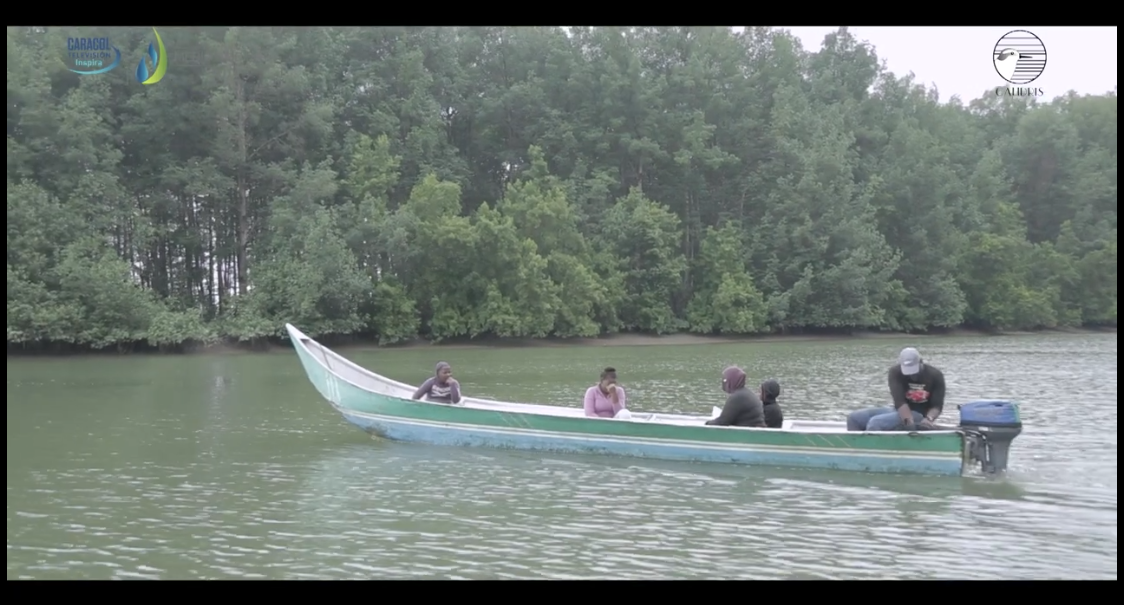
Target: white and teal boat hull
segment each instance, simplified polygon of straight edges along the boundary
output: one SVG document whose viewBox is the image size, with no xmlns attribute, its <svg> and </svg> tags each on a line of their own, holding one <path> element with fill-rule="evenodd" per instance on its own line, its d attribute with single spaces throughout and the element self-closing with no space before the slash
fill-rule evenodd
<svg viewBox="0 0 1124 605">
<path fill-rule="evenodd" d="M 912 432 L 848 432 L 844 422 L 787 421 L 781 429 L 706 426 L 705 421 L 714 416 L 633 413 L 630 419 L 586 418 L 582 409 L 466 398 L 457 406 L 410 399 L 415 388 L 366 370 L 309 338 L 290 324 L 286 327 L 310 382 L 348 422 L 374 435 L 393 440 L 443 446 L 460 446 L 622 456 L 665 460 L 952 476 L 965 474 L 972 461 L 970 440 L 963 430 Z"/>
</svg>

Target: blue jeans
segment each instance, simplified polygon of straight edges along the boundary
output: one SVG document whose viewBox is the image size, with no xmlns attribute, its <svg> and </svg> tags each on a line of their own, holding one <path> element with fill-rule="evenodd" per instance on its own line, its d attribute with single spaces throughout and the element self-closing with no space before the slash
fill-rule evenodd
<svg viewBox="0 0 1124 605">
<path fill-rule="evenodd" d="M 897 410 L 891 407 L 882 407 L 859 410 L 850 414 L 847 419 L 847 431 L 884 431 L 905 430 L 904 426 Z M 923 415 L 916 411 L 912 411 L 913 418 L 915 424 L 921 422 Z"/>
</svg>

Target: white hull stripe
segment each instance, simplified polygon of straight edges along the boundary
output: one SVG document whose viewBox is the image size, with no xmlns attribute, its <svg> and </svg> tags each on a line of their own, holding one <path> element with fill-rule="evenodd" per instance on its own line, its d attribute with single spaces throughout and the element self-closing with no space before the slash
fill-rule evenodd
<svg viewBox="0 0 1124 605">
<path fill-rule="evenodd" d="M 936 452 L 893 450 L 874 450 L 836 447 L 828 448 L 814 448 L 798 446 L 776 446 L 753 444 L 716 444 L 708 442 L 640 437 L 560 432 L 526 428 L 505 428 L 423 420 L 368 413 L 342 407 L 332 403 L 333 407 L 342 414 L 390 423 L 426 427 L 452 429 L 470 432 L 504 435 L 531 435 L 561 439 L 591 442 L 605 441 L 635 445 L 685 447 L 721 451 L 737 451 L 769 453 L 803 454 L 830 457 L 846 457 L 857 456 L 881 458 L 906 458 L 920 460 L 961 461 L 962 452 Z"/>
</svg>

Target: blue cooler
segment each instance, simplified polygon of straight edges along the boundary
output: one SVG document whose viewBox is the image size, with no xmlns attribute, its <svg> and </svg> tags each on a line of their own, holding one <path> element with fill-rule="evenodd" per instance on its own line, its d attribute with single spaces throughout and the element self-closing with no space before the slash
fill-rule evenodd
<svg viewBox="0 0 1124 605">
<path fill-rule="evenodd" d="M 959 425 L 966 437 L 966 450 L 972 462 L 979 462 L 984 473 L 991 475 L 1005 472 L 1011 443 L 1021 432 L 1022 426 L 1018 403 L 996 400 L 984 400 L 959 405 L 960 419 Z"/>
</svg>

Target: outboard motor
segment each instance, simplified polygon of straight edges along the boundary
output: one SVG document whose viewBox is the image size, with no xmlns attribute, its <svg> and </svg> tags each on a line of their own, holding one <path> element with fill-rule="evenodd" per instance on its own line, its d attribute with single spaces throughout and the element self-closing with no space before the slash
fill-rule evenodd
<svg viewBox="0 0 1124 605">
<path fill-rule="evenodd" d="M 964 434 L 966 451 L 969 462 L 979 462 L 984 473 L 990 475 L 1006 472 L 1011 443 L 1021 432 L 1022 427 L 1018 404 L 1007 401 L 995 401 L 989 400 L 972 402 L 958 406 L 960 413 L 960 428 Z"/>
</svg>

